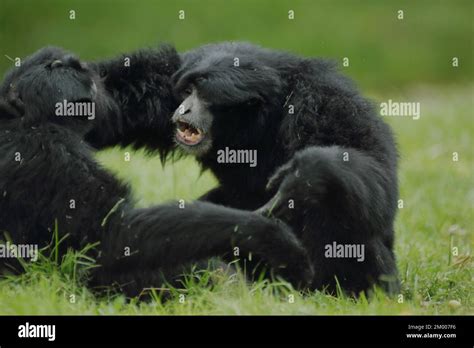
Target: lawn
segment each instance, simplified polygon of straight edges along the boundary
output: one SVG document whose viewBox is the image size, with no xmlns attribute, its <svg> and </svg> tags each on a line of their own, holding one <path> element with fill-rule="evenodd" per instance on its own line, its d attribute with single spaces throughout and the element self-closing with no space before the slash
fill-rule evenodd
<svg viewBox="0 0 474 348">
<path fill-rule="evenodd" d="M 472 270 L 472 236 L 474 197 L 473 173 L 474 165 L 472 137 L 474 133 L 474 123 L 472 118 L 474 86 L 459 85 L 449 87 L 432 87 L 409 88 L 395 95 L 372 95 L 379 103 L 388 99 L 421 102 L 421 116 L 418 121 L 408 117 L 386 117 L 396 132 L 400 153 L 400 198 L 404 201 L 396 222 L 396 251 L 402 287 L 401 295 L 391 298 L 377 291 L 371 299 L 363 297 L 357 300 L 343 296 L 336 297 L 320 292 L 301 295 L 284 282 L 271 283 L 264 281 L 249 284 L 239 275 L 228 276 L 216 271 L 196 272 L 181 289 L 171 289 L 168 293 L 172 297 L 167 301 L 161 301 L 157 295 L 150 301 L 127 300 L 120 294 L 96 297 L 77 280 L 81 269 L 90 262 L 79 254 L 70 254 L 61 262 L 56 263 L 53 258 L 28 266 L 25 275 L 0 280 L 0 314 L 252 314 L 473 314 L 474 284 Z M 146 206 L 172 199 L 194 199 L 215 185 L 215 181 L 209 173 L 202 173 L 194 161 L 188 158 L 163 168 L 158 159 L 139 152 L 132 153 L 131 162 L 124 162 L 124 152 L 132 150 L 116 148 L 98 153 L 97 158 L 102 164 L 131 185 L 139 206 Z M 452 159 L 457 153 L 457 161 Z"/>
</svg>

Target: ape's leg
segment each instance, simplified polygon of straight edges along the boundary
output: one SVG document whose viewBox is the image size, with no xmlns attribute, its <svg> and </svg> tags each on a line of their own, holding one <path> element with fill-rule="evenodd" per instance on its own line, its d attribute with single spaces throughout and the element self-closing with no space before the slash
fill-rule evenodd
<svg viewBox="0 0 474 348">
<path fill-rule="evenodd" d="M 105 236 L 102 241 L 102 263 L 104 271 L 112 274 L 116 271 L 123 272 L 135 270 L 163 271 L 214 256 L 223 256 L 230 261 L 236 246 L 241 254 L 251 253 L 259 256 L 268 262 L 270 266 L 290 281 L 305 283 L 312 278 L 312 270 L 306 252 L 291 231 L 285 225 L 253 213 L 223 207 L 203 202 L 195 202 L 182 209 L 175 205 L 166 205 L 145 209 L 115 212 L 109 223 L 109 233 L 105 232 Z M 129 251 L 130 256 L 125 256 L 125 251 Z"/>
<path fill-rule="evenodd" d="M 358 150 L 333 146 L 335 147 L 312 147 L 297 153 L 293 159 L 279 170 L 269 183 L 269 190 L 278 186 L 278 193 L 259 211 L 267 215 L 275 216 L 290 224 L 301 239 L 311 256 L 315 270 L 315 286 L 334 283 L 335 275 L 345 288 L 356 291 L 365 287 L 369 284 L 380 281 L 382 285 L 392 289 L 397 287 L 395 259 L 393 252 L 393 223 L 396 211 L 397 185 L 395 173 L 395 159 L 387 158 L 383 163 Z M 364 247 L 364 261 L 358 261 L 352 257 L 333 257 L 325 252 L 334 247 L 334 242 L 338 245 L 359 245 Z"/>
<path fill-rule="evenodd" d="M 228 207 L 249 210 L 254 210 L 266 202 L 271 197 L 267 191 L 260 195 L 255 192 L 251 193 L 236 190 L 232 188 L 222 186 L 218 186 L 200 197 L 199 200 L 210 202 Z M 262 258 L 255 255 L 250 255 L 241 258 L 238 263 L 240 268 L 244 270 L 247 275 L 252 279 L 258 278 L 264 272 L 266 267 L 265 262 L 262 262 Z"/>
</svg>

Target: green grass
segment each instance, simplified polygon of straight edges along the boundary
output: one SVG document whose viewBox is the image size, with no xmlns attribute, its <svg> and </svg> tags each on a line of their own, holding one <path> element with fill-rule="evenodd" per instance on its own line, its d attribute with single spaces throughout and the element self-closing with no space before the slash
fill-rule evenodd
<svg viewBox="0 0 474 348">
<path fill-rule="evenodd" d="M 25 275 L 0 280 L 0 314 L 409 314 L 473 314 L 474 288 L 472 278 L 472 239 L 474 192 L 472 173 L 474 164 L 472 137 L 474 130 L 472 118 L 474 87 L 470 86 L 438 89 L 428 88 L 413 89 L 390 98 L 394 100 L 421 101 L 421 117 L 418 121 L 410 118 L 388 118 L 396 133 L 401 155 L 400 178 L 401 197 L 405 205 L 399 212 L 396 225 L 396 250 L 402 286 L 403 304 L 378 292 L 369 300 L 362 298 L 358 300 L 342 296 L 335 297 L 319 292 L 301 296 L 286 283 L 271 283 L 264 281 L 247 284 L 240 275 L 229 276 L 216 271 L 196 272 L 182 289 L 172 289 L 170 301 L 160 301 L 158 297 L 148 302 L 133 300 L 129 302 L 121 295 L 94 297 L 80 282 L 81 270 L 92 262 L 80 253 L 70 253 L 62 263 L 57 264 L 52 257 L 28 266 Z M 193 199 L 215 186 L 215 181 L 209 173 L 201 173 L 193 159 L 186 159 L 164 169 L 157 158 L 147 157 L 141 152 L 133 153 L 130 163 L 123 160 L 125 149 L 114 149 L 97 154 L 99 161 L 121 178 L 129 182 L 141 207 L 171 199 Z M 452 152 L 459 153 L 459 162 L 452 161 Z M 179 298 L 184 293 L 185 303 L 180 303 Z M 453 248 L 457 248 L 459 255 L 453 255 Z M 294 295 L 294 302 L 290 304 L 290 295 Z M 386 98 L 379 95 L 378 100 L 382 101 Z"/>
</svg>

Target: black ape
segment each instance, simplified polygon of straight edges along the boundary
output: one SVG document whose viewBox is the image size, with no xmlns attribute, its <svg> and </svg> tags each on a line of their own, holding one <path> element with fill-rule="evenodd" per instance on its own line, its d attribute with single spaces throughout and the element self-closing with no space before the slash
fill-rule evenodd
<svg viewBox="0 0 474 348">
<path fill-rule="evenodd" d="M 131 56 L 134 69 L 119 75 L 123 62 L 119 59 L 97 65 L 93 69 L 70 54 L 56 48 L 43 49 L 23 62 L 22 66 L 9 72 L 0 88 L 0 231 L 9 233 L 14 244 L 38 244 L 40 249 L 51 241 L 53 227 L 57 221 L 60 237 L 68 235 L 60 247 L 61 254 L 69 248 L 80 249 L 89 243 L 101 242 L 94 255 L 101 266 L 93 271 L 91 285 L 118 284 L 126 293 L 134 295 L 144 287 L 161 285 L 163 279 L 178 275 L 185 264 L 218 255 L 230 255 L 234 245 L 238 245 L 242 253 L 252 252 L 260 256 L 285 277 L 300 280 L 312 274 L 310 266 L 304 267 L 307 257 L 304 250 L 287 227 L 257 214 L 218 206 L 203 202 L 188 204 L 183 210 L 175 203 L 144 209 L 134 209 L 127 188 L 94 161 L 89 146 L 83 139 L 87 132 L 90 141 L 101 146 L 121 139 L 126 143 L 139 137 L 166 152 L 172 143 L 165 135 L 171 121 L 166 114 L 174 102 L 169 93 L 169 79 L 179 63 L 179 58 L 174 50 L 165 47 L 161 50 L 139 52 Z M 4 268 L 9 260 L 1 260 L 0 268 Z M 135 116 L 127 115 L 131 109 Z M 95 68 L 101 71 L 102 78 Z"/>
<path fill-rule="evenodd" d="M 173 76 L 177 97 L 184 101 L 172 117 L 177 125 L 176 140 L 184 150 L 195 155 L 205 169 L 211 169 L 221 185 L 207 194 L 202 199 L 230 207 L 253 210 L 262 207 L 259 211 L 279 218 L 288 223 L 309 253 L 315 272 L 311 287 L 334 290 L 338 282 L 345 291 L 357 293 L 369 289 L 375 282 L 394 292 L 398 286 L 395 258 L 393 251 L 393 228 L 398 194 L 397 181 L 397 154 L 391 130 L 376 114 L 368 101 L 361 97 L 350 81 L 336 72 L 331 63 L 317 59 L 308 59 L 243 43 L 224 43 L 205 46 L 184 54 L 182 68 Z M 257 166 L 249 165 L 247 151 L 255 151 L 258 156 Z"/>
</svg>

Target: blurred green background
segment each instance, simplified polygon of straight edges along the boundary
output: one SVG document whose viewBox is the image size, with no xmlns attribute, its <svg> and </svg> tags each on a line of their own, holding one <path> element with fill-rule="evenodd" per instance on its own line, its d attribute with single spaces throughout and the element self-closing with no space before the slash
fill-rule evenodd
<svg viewBox="0 0 474 348">
<path fill-rule="evenodd" d="M 364 1 L 350 0 L 226 0 L 115 0 L 1 0 L 0 23 L 1 41 L 0 74 L 12 65 L 4 55 L 22 57 L 45 45 L 58 45 L 74 51 L 85 59 L 97 59 L 161 42 L 171 42 L 181 51 L 211 42 L 230 40 L 246 40 L 268 47 L 283 49 L 304 55 L 330 57 L 340 60 L 344 57 L 350 58 L 350 66 L 343 69 L 368 90 L 393 90 L 410 84 L 466 82 L 473 76 L 473 1 L 410 0 L 392 1 L 368 0 Z M 452 57 L 459 57 L 460 67 L 454 69 L 451 64 Z M 288 10 L 295 11 L 295 20 L 288 20 Z M 179 10 L 185 10 L 185 20 L 178 20 Z M 76 11 L 76 20 L 69 19 L 69 10 Z M 398 20 L 398 10 L 404 10 L 404 20 Z"/>
</svg>

